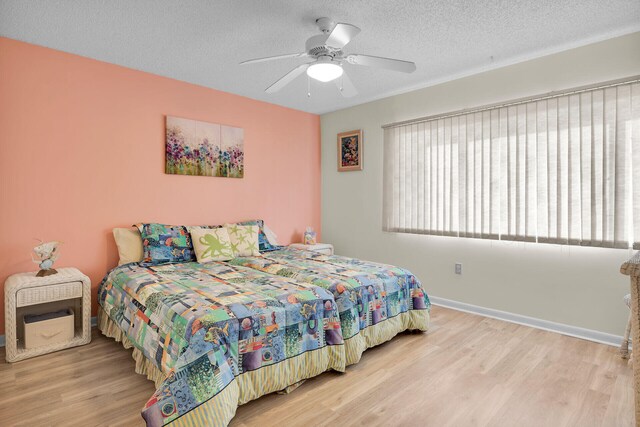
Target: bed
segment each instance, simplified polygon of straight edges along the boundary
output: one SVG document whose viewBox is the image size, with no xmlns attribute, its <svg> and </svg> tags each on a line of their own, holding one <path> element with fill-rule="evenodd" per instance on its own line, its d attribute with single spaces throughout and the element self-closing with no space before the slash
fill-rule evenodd
<svg viewBox="0 0 640 427">
<path fill-rule="evenodd" d="M 98 292 L 98 324 L 103 333 L 132 348 L 137 372 L 146 375 L 155 382 L 157 390 L 141 411 L 148 427 L 162 426 L 227 425 L 240 405 L 266 394 L 281 390 L 328 370 L 344 371 L 346 366 L 357 362 L 365 349 L 390 339 L 398 333 L 407 329 L 427 330 L 430 302 L 417 279 L 405 269 L 336 256 L 323 256 L 316 253 L 284 248 L 258 256 L 203 264 L 192 262 L 147 266 L 131 263 L 117 267 L 104 278 Z"/>
</svg>

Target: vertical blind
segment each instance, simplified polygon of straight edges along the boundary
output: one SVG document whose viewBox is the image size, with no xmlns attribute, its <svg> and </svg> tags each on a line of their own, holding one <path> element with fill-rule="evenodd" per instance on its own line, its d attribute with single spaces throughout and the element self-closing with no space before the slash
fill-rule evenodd
<svg viewBox="0 0 640 427">
<path fill-rule="evenodd" d="M 383 229 L 387 231 L 581 245 L 640 249 L 640 79 L 622 81 L 519 101 L 384 126 L 384 164 Z"/>
</svg>

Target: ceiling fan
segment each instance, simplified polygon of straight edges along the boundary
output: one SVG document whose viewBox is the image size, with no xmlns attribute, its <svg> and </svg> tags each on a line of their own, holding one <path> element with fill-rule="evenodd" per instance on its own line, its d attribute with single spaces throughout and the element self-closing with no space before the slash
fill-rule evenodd
<svg viewBox="0 0 640 427">
<path fill-rule="evenodd" d="M 350 97 L 357 94 L 357 90 L 341 66 L 346 63 L 409 73 L 415 71 L 416 65 L 412 62 L 388 58 L 359 54 L 345 54 L 342 50 L 361 30 L 356 26 L 345 23 L 335 23 L 329 18 L 324 17 L 315 20 L 322 34 L 313 36 L 306 41 L 305 52 L 289 54 L 253 59 L 241 62 L 240 64 L 249 64 L 287 58 L 297 58 L 310 57 L 314 60 L 297 66 L 266 89 L 266 93 L 275 93 L 290 83 L 305 71 L 309 77 L 322 82 L 335 81 L 338 88 L 343 96 Z"/>
</svg>

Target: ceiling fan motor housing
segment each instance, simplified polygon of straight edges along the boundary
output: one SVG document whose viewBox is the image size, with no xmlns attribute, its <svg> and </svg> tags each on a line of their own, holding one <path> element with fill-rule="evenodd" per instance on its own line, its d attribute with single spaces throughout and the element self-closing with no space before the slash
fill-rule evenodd
<svg viewBox="0 0 640 427">
<path fill-rule="evenodd" d="M 325 55 L 333 57 L 342 55 L 342 51 L 339 49 L 332 48 L 326 45 L 325 43 L 328 38 L 328 34 L 322 34 L 311 37 L 307 40 L 305 45 L 305 49 L 309 56 L 316 57 Z"/>
</svg>

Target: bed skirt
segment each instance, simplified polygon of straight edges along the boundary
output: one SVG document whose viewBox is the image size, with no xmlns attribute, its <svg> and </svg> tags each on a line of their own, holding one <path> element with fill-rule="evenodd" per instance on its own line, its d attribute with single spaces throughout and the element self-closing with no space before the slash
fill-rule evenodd
<svg viewBox="0 0 640 427">
<path fill-rule="evenodd" d="M 124 333 L 109 317 L 104 311 L 102 307 L 98 304 L 97 317 L 97 325 L 102 334 L 113 339 L 117 342 L 121 342 L 125 349 L 133 348 L 132 356 L 135 361 L 135 372 L 139 374 L 144 375 L 155 384 L 156 388 L 159 387 L 162 382 L 166 377 L 154 364 L 147 359 L 139 349 L 134 346 Z"/>
<path fill-rule="evenodd" d="M 359 362 L 364 351 L 370 348 L 381 344 L 390 340 L 400 333 L 406 331 L 427 331 L 430 317 L 428 309 L 422 310 L 412 310 L 401 313 L 362 330 L 351 338 L 345 339 L 345 345 L 346 367 Z"/>
</svg>

